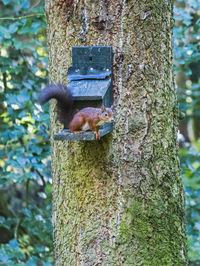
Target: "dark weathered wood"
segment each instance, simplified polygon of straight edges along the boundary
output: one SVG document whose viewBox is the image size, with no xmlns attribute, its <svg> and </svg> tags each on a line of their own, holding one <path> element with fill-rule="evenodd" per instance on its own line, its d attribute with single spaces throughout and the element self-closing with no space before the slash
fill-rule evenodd
<svg viewBox="0 0 200 266">
<path fill-rule="evenodd" d="M 81 140 L 85 141 L 96 140 L 95 134 L 93 132 L 89 131 L 87 131 L 83 133 L 71 133 L 70 130 L 63 130 L 58 133 L 54 134 L 54 140 L 58 140 L 62 141 L 66 140 L 67 141 L 72 141 Z M 100 129 L 100 136 L 102 137 L 107 134 L 111 132 L 112 132 L 113 127 L 111 123 L 104 125 L 104 127 Z"/>
<path fill-rule="evenodd" d="M 74 100 L 103 100 L 104 97 L 106 93 L 109 88 L 111 83 L 111 79 L 102 80 L 98 80 L 94 79 L 96 80 L 84 80 L 72 81 L 68 84 L 68 88 L 71 90 L 72 94 Z M 112 101 L 110 104 L 111 107 L 112 103 Z"/>
</svg>

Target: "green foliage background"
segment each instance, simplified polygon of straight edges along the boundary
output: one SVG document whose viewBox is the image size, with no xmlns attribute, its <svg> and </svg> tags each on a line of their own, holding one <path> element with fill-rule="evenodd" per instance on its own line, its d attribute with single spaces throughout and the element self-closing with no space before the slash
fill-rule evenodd
<svg viewBox="0 0 200 266">
<path fill-rule="evenodd" d="M 53 261 L 52 250 L 53 250 L 52 239 L 51 210 L 51 181 L 50 150 L 48 130 L 48 121 L 49 117 L 47 108 L 43 114 L 41 107 L 37 103 L 37 99 L 38 93 L 47 81 L 47 62 L 46 31 L 46 22 L 43 2 L 24 0 L 4 0 L 0 2 L 0 44 L 1 48 L 0 61 L 1 72 L 0 77 L 0 187 L 1 191 L 0 196 L 0 238 L 1 242 L 0 257 L 0 265 L 51 265 Z"/>
<path fill-rule="evenodd" d="M 179 139 L 181 148 L 179 152 L 181 165 L 181 172 L 185 189 L 186 209 L 187 234 L 188 238 L 188 253 L 190 265 L 200 265 L 200 45 L 200 2 L 197 0 L 180 0 L 175 2 L 174 13 L 175 22 L 174 33 L 174 45 L 175 67 L 178 94 L 179 96 L 180 110 L 186 114 L 184 120 L 180 122 L 180 130 Z"/>
<path fill-rule="evenodd" d="M 37 103 L 37 94 L 47 81 L 47 69 L 46 24 L 43 1 L 17 0 L 1 0 L 0 5 L 0 45 L 1 49 L 0 62 L 0 193 L 0 265 L 53 265 L 53 253 L 51 215 L 51 181 L 50 148 L 48 130 L 49 119 L 48 112 L 48 105 L 44 106 L 44 113 Z M 174 29 L 174 42 L 175 70 L 177 78 L 177 88 L 179 96 L 180 108 L 186 115 L 180 126 L 180 157 L 182 169 L 182 175 L 186 193 L 186 208 L 188 243 L 190 265 L 200 265 L 200 127 L 199 123 L 200 119 L 200 69 L 199 65 L 200 59 L 199 45 L 200 35 L 200 4 L 198 0 L 179 0 L 175 2 L 174 15 L 176 21 Z"/>
</svg>

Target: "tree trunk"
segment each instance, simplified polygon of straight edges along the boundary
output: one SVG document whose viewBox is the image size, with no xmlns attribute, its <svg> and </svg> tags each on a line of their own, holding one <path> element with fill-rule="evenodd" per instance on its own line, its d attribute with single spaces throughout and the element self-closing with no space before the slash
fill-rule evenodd
<svg viewBox="0 0 200 266">
<path fill-rule="evenodd" d="M 114 92 L 115 126 L 113 133 L 104 137 L 99 141 L 53 141 L 53 134 L 61 129 L 56 119 L 56 104 L 53 100 L 50 107 L 51 117 L 51 140 L 53 175 L 53 216 L 55 255 L 56 265 L 92 265 L 148 265 L 162 266 L 171 265 L 186 265 L 186 245 L 184 215 L 184 194 L 181 182 L 179 163 L 177 152 L 178 148 L 177 141 L 178 110 L 172 63 L 172 31 L 173 21 L 172 17 L 173 1 L 168 0 L 164 1 L 92 0 L 46 0 L 46 8 L 48 24 L 49 58 L 49 65 L 50 77 L 53 82 L 66 82 L 67 69 L 71 64 L 71 46 L 112 46 L 114 51 Z"/>
</svg>

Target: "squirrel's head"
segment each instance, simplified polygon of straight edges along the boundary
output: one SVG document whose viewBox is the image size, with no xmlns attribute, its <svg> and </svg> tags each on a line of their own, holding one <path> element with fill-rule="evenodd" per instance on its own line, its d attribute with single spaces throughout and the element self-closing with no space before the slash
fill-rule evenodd
<svg viewBox="0 0 200 266">
<path fill-rule="evenodd" d="M 103 105 L 101 108 L 101 119 L 106 122 L 110 122 L 114 121 L 114 118 L 113 113 L 111 108 L 105 108 Z"/>
</svg>

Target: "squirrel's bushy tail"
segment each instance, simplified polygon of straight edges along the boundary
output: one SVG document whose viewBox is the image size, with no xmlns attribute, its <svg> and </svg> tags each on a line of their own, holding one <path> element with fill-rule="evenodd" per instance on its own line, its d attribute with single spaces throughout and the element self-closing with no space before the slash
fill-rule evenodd
<svg viewBox="0 0 200 266">
<path fill-rule="evenodd" d="M 72 95 L 70 91 L 67 87 L 66 85 L 60 84 L 53 84 L 53 83 L 45 86 L 45 88 L 40 92 L 38 100 L 41 105 L 47 102 L 51 99 L 54 98 L 57 100 L 58 104 L 57 103 L 58 109 L 58 118 L 63 125 L 64 123 L 64 128 L 68 128 L 69 124 L 72 119 L 72 108 L 73 104 Z"/>
</svg>

